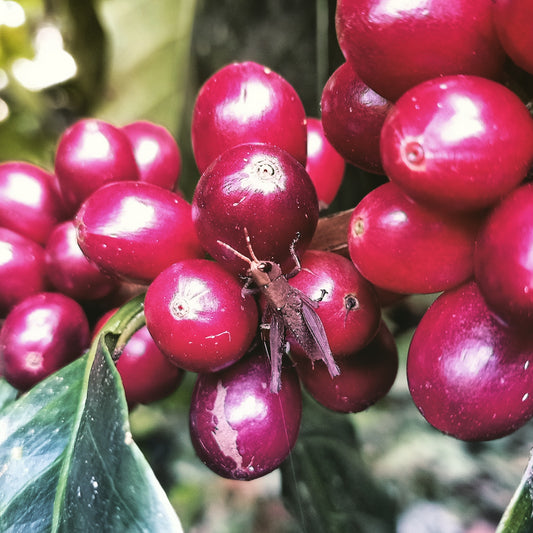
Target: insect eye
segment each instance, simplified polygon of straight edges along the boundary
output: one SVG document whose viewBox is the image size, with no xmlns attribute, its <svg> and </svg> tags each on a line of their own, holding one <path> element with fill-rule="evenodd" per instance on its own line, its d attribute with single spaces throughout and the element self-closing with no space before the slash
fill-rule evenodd
<svg viewBox="0 0 533 533">
<path fill-rule="evenodd" d="M 262 262 L 259 266 L 259 270 L 265 273 L 269 273 L 272 269 L 272 267 L 271 263 L 267 262 Z"/>
</svg>

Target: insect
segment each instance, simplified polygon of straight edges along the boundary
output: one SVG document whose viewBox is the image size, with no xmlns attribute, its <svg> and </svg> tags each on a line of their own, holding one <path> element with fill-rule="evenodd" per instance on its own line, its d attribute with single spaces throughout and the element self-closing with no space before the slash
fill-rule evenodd
<svg viewBox="0 0 533 533">
<path fill-rule="evenodd" d="M 334 360 L 323 325 L 316 311 L 320 301 L 313 300 L 289 284 L 288 280 L 301 270 L 300 262 L 295 251 L 295 245 L 299 236 L 292 242 L 290 250 L 295 267 L 291 273 L 284 275 L 279 264 L 272 261 L 259 260 L 254 253 L 248 231 L 244 228 L 245 239 L 250 257 L 246 256 L 220 240 L 217 242 L 248 263 L 247 280 L 242 290 L 246 294 L 252 284 L 263 293 L 266 303 L 261 328 L 269 331 L 269 347 L 271 363 L 271 374 L 270 391 L 279 392 L 281 385 L 280 379 L 283 355 L 287 353 L 286 338 L 288 331 L 312 361 L 322 360 L 326 365 L 331 377 L 339 375 L 339 369 Z"/>
</svg>

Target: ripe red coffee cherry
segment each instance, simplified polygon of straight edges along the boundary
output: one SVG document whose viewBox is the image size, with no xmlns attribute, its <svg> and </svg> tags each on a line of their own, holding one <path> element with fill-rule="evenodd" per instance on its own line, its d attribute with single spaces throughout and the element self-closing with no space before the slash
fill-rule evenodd
<svg viewBox="0 0 533 533">
<path fill-rule="evenodd" d="M 462 283 L 473 274 L 473 256 L 475 239 L 482 217 L 441 212 L 418 204 L 404 194 L 402 190 L 392 182 L 387 182 L 368 193 L 354 209 L 349 223 L 348 240 L 350 257 L 361 274 L 376 286 L 392 292 L 405 294 L 438 292 Z"/>
<path fill-rule="evenodd" d="M 0 164 L 0 226 L 8 228 L 37 242 L 44 245 L 53 228 L 65 217 L 63 203 L 55 176 L 35 165 L 19 161 L 11 161 Z"/>
<path fill-rule="evenodd" d="M 116 279 L 112 278 L 100 270 L 96 264 L 90 261 L 82 251 L 78 243 L 76 229 L 73 221 L 69 220 L 57 225 L 51 234 L 45 248 L 46 275 L 56 290 L 71 297 L 76 300 L 93 300 L 101 298 L 109 294 L 117 287 L 118 283 Z"/>
<path fill-rule="evenodd" d="M 121 378 L 126 398 L 129 405 L 142 404 L 148 404 L 163 399 L 173 393 L 181 383 L 185 374 L 183 370 L 174 365 L 159 349 L 145 326 L 133 334 L 128 341 L 117 362 L 116 366 Z"/>
<path fill-rule="evenodd" d="M 0 332 L 0 372 L 11 385 L 20 390 L 27 390 L 48 376 L 81 355 L 88 346 L 90 334 L 88 320 L 81 306 L 71 298 L 59 293 L 44 292 L 29 296 L 14 307 L 7 316 Z"/>
<path fill-rule="evenodd" d="M 130 141 L 139 172 L 139 180 L 155 184 L 170 190 L 174 190 L 178 182 L 181 169 L 181 154 L 177 142 L 169 131 L 162 126 L 145 120 L 140 120 L 125 125 L 122 129 Z"/>
<path fill-rule="evenodd" d="M 46 290 L 48 286 L 46 275 L 44 248 L 32 240 L 6 228 L 0 228 L 0 318 L 5 316 L 15 305 L 30 295 Z"/>
<path fill-rule="evenodd" d="M 245 274 L 249 266 L 217 241 L 222 241 L 245 255 L 248 254 L 243 228 L 248 230 L 256 256 L 262 260 L 274 261 L 290 271 L 294 266 L 290 251 L 292 243 L 296 240 L 295 248 L 300 255 L 308 246 L 316 228 L 319 210 L 315 188 L 304 167 L 287 152 L 273 145 L 252 143 L 234 147 L 220 155 L 201 177 L 196 187 L 192 203 L 192 215 L 199 238 L 206 251 L 214 258 L 233 272 Z"/>
<path fill-rule="evenodd" d="M 118 128 L 104 121 L 92 118 L 79 120 L 62 133 L 57 146 L 55 158 L 55 170 L 69 214 L 74 214 L 83 201 L 93 192 L 103 185 L 111 182 L 138 179 L 139 174 L 132 147 L 126 134 Z"/>
<path fill-rule="evenodd" d="M 392 105 L 389 101 L 376 93 L 365 84 L 354 71 L 349 63 L 345 62 L 334 71 L 324 86 L 321 97 L 321 116 L 324 133 L 326 137 L 336 150 L 340 154 L 351 164 L 372 173 L 383 174 L 380 152 L 380 134 L 383 123 Z"/>
<path fill-rule="evenodd" d="M 199 90 L 193 110 L 191 136 L 194 155 L 198 168 L 201 173 L 221 154 L 230 148 L 242 143 L 259 142 L 269 143 L 284 149 L 304 165 L 306 161 L 307 139 L 305 110 L 297 92 L 283 77 L 265 66 L 249 61 L 229 64 L 212 75 Z"/>
<path fill-rule="evenodd" d="M 158 347 L 178 366 L 191 372 L 212 372 L 226 367 L 240 359 L 249 347 L 255 335 L 258 325 L 257 306 L 252 296 L 241 294 L 242 283 L 216 262 L 203 259 L 178 261 L 166 269 L 150 284 L 145 297 L 145 313 L 147 326 Z"/>
<path fill-rule="evenodd" d="M 442 432 L 463 440 L 475 441 L 496 439 L 512 433 L 533 417 L 533 366 L 531 362 L 533 350 L 533 336 L 529 333 L 520 333 L 504 325 L 488 308 L 475 282 L 469 282 L 439 296 L 422 318 L 416 330 L 409 349 L 407 364 L 407 375 L 411 394 L 415 404 L 429 423 Z"/>
<path fill-rule="evenodd" d="M 259 349 L 247 355 L 234 365 L 220 372 L 199 374 L 193 390 L 190 411 L 190 437 L 198 457 L 213 471 L 225 478 L 247 480 L 258 478 L 276 469 L 286 458 L 296 443 L 300 426 L 302 403 L 300 385 L 294 367 L 284 367 L 281 378 L 281 389 L 278 394 L 271 392 L 269 387 L 270 375 L 270 364 L 263 351 Z"/>
<path fill-rule="evenodd" d="M 529 0 L 497 0 L 492 3 L 493 7 L 494 22 L 499 39 L 505 51 L 516 65 L 517 65 L 533 75 L 533 35 L 531 31 L 530 23 L 533 18 L 533 3 Z"/>
<path fill-rule="evenodd" d="M 350 260 L 333 252 L 314 250 L 307 250 L 301 260 L 301 270 L 297 275 L 289 279 L 289 283 L 317 303 L 316 311 L 324 327 L 330 348 L 336 361 L 350 355 L 364 347 L 376 334 L 380 323 L 381 311 L 377 296 L 372 285 L 360 274 Z M 306 356 L 295 342 L 291 347 L 291 353 Z"/>
<path fill-rule="evenodd" d="M 393 2 L 386 0 L 338 0 L 336 15 L 336 27 L 339 44 L 346 58 L 368 86 L 389 100 L 394 101 L 408 89 L 426 80 L 449 74 L 472 74 L 490 78 L 498 77 L 502 69 L 504 54 L 493 26 L 491 0 L 434 0 L 416 1 L 400 0 Z"/>
<path fill-rule="evenodd" d="M 307 134 L 308 138 L 307 153 L 307 162 L 305 168 L 315 187 L 319 203 L 320 209 L 326 209 L 334 199 L 341 185 L 345 169 L 345 162 L 343 158 L 328 141 L 324 134 L 321 120 L 313 117 L 308 117 L 307 122 Z"/>
<path fill-rule="evenodd" d="M 82 205 L 75 218 L 78 242 L 81 249 L 88 258 L 109 274 L 121 277 L 130 281 L 145 283 L 152 281 L 160 272 L 173 263 L 185 258 L 202 257 L 204 253 L 198 240 L 192 221 L 190 204 L 178 194 L 149 183 L 125 181 L 108 184 L 95 191 Z"/>
<path fill-rule="evenodd" d="M 376 336 L 367 346 L 345 358 L 337 360 L 341 374 L 332 378 L 323 363 L 319 361 L 314 364 L 311 360 L 298 358 L 296 368 L 302 383 L 311 396 L 319 403 L 333 411 L 346 413 L 363 411 L 384 397 L 389 392 L 396 378 L 399 364 L 397 349 L 393 335 L 383 322 Z"/>
<path fill-rule="evenodd" d="M 475 76 L 450 76 L 427 81 L 411 89 L 398 100 L 386 119 L 381 134 L 381 150 L 383 166 L 388 177 L 417 201 L 448 210 L 475 210 L 490 206 L 515 187 L 524 179 L 533 162 L 533 120 L 527 108 L 515 93 L 498 83 Z"/>
<path fill-rule="evenodd" d="M 482 227 L 477 238 L 474 256 L 475 277 L 479 285 L 480 290 L 489 306 L 502 318 L 510 324 L 531 329 L 533 322 L 533 264 L 531 260 L 533 247 L 533 184 L 527 183 L 511 192 L 495 207 Z"/>
</svg>

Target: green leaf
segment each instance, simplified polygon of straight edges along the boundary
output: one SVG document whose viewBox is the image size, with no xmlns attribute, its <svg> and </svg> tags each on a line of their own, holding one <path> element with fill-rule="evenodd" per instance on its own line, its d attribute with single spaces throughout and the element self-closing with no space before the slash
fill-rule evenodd
<svg viewBox="0 0 533 533">
<path fill-rule="evenodd" d="M 0 531 L 64 532 L 83 531 L 138 532 L 182 532 L 180 522 L 144 457 L 132 439 L 123 389 L 111 355 L 116 340 L 142 308 L 142 299 L 138 298 L 125 306 L 104 329 L 88 353 L 35 387 L 16 401 L 8 405 L 0 414 Z"/>
<path fill-rule="evenodd" d="M 107 93 L 102 104 L 94 113 L 99 117 L 121 125 L 134 120 L 143 119 L 150 120 L 166 127 L 174 134 L 178 133 L 183 111 L 186 91 L 189 81 L 190 44 L 196 4 L 195 0 L 114 0 L 101 3 L 101 18 L 105 26 L 110 45 L 110 75 Z"/>
<path fill-rule="evenodd" d="M 529 462 L 520 483 L 515 492 L 504 513 L 496 530 L 496 533 L 530 533 L 533 529 L 533 455 L 531 455 Z"/>
<path fill-rule="evenodd" d="M 0 377 L 0 410 L 6 406 L 13 401 L 14 401 L 17 395 L 17 390 L 13 387 L 4 379 Z"/>
<path fill-rule="evenodd" d="M 361 455 L 350 417 L 328 411 L 308 398 L 304 406 L 302 426 L 298 441 L 288 460 L 281 466 L 283 495 L 286 506 L 300 523 L 302 530 L 308 533 L 342 533 L 348 531 L 356 531 L 360 533 L 394 533 L 396 529 L 395 521 L 396 505 L 383 488 L 378 485 L 367 468 Z"/>
</svg>

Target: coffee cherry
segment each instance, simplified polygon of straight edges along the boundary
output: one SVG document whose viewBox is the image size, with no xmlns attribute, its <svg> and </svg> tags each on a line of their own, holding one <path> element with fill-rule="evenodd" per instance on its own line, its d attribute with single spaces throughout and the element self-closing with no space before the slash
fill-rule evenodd
<svg viewBox="0 0 533 533">
<path fill-rule="evenodd" d="M 448 210 L 473 210 L 485 208 L 493 204 L 522 181 L 533 163 L 533 119 L 519 97 L 501 84 L 475 76 L 449 76 L 427 81 L 411 89 L 398 100 L 386 119 L 381 134 L 381 151 L 383 165 L 388 177 L 417 201 Z"/>
<path fill-rule="evenodd" d="M 256 303 L 252 296 L 241 294 L 242 283 L 216 262 L 203 259 L 178 261 L 166 269 L 151 283 L 147 291 L 144 305 L 147 326 L 159 349 L 169 357 L 172 362 L 183 369 L 194 372 L 212 372 L 226 367 L 240 359 L 250 346 L 258 326 L 258 316 Z"/>
<path fill-rule="evenodd" d="M 4 317 L 15 305 L 30 295 L 44 291 L 49 287 L 46 275 L 44 248 L 32 240 L 6 228 L 0 228 L 0 317 Z"/>
<path fill-rule="evenodd" d="M 35 165 L 19 161 L 11 161 L 0 164 L 0 226 L 5 227 L 29 238 L 40 244 L 44 245 L 55 225 L 65 218 L 65 212 L 57 181 L 54 175 Z"/>
<path fill-rule="evenodd" d="M 159 349 L 145 325 L 131 336 L 115 365 L 121 377 L 127 402 L 131 406 L 138 404 L 148 404 L 166 398 L 176 390 L 183 380 L 185 372 L 172 363 Z"/>
<path fill-rule="evenodd" d="M 222 241 L 245 255 L 249 254 L 245 240 L 244 227 L 248 230 L 256 256 L 262 260 L 275 261 L 288 271 L 294 268 L 290 250 L 294 240 L 296 250 L 300 255 L 307 248 L 317 225 L 319 209 L 315 188 L 304 167 L 286 151 L 268 144 L 251 143 L 239 145 L 225 152 L 214 161 L 201 177 L 196 187 L 192 203 L 192 215 L 199 239 L 207 252 L 232 272 L 244 274 L 249 266 L 217 241 Z"/>
<path fill-rule="evenodd" d="M 533 264 L 531 260 L 533 247 L 533 184 L 529 183 L 514 190 L 496 206 L 483 225 L 476 241 L 476 247 L 474 255 L 475 277 L 479 285 L 480 290 L 489 306 L 501 317 L 510 324 L 530 329 L 533 322 Z"/>
<path fill-rule="evenodd" d="M 399 365 L 397 349 L 393 335 L 383 322 L 375 338 L 365 347 L 337 361 L 341 374 L 332 378 L 324 364 L 320 361 L 314 363 L 309 359 L 297 358 L 296 369 L 302 383 L 311 396 L 322 405 L 333 411 L 346 413 L 363 411 L 387 395 L 395 380 Z"/>
<path fill-rule="evenodd" d="M 305 168 L 315 187 L 317 194 L 320 209 L 326 209 L 334 199 L 341 185 L 345 169 L 345 162 L 342 156 L 333 147 L 325 137 L 321 120 L 313 117 L 308 117 L 307 122 L 307 160 Z"/>
<path fill-rule="evenodd" d="M 256 350 L 222 372 L 199 374 L 193 390 L 190 411 L 190 434 L 192 443 L 199 458 L 212 470 L 224 478 L 250 480 L 265 475 L 280 466 L 295 445 L 299 433 L 302 405 L 300 385 L 294 367 L 284 368 L 281 377 L 281 389 L 279 393 L 270 392 L 270 365 L 262 350 Z"/>
<path fill-rule="evenodd" d="M 51 283 L 56 290 L 71 297 L 76 300 L 93 300 L 102 298 L 110 293 L 118 284 L 117 280 L 102 272 L 95 263 L 91 262 L 82 251 L 78 243 L 76 229 L 73 221 L 69 220 L 57 225 L 51 234 L 45 248 L 45 254 L 46 274 Z"/>
<path fill-rule="evenodd" d="M 204 256 L 192 222 L 190 204 L 178 194 L 149 183 L 126 181 L 108 184 L 95 191 L 82 205 L 75 218 L 78 243 L 84 254 L 102 269 L 112 275 L 136 282 L 147 283 L 153 280 L 160 272 L 173 263 L 185 258 Z"/>
<path fill-rule="evenodd" d="M 493 3 L 493 18 L 498 37 L 505 51 L 516 65 L 517 65 L 533 75 L 533 35 L 530 29 L 530 23 L 533 18 L 533 3 L 529 0 L 495 0 Z"/>
<path fill-rule="evenodd" d="M 349 223 L 348 240 L 350 257 L 361 274 L 373 284 L 388 291 L 405 294 L 438 292 L 462 283 L 473 274 L 473 256 L 475 239 L 482 217 L 443 213 L 418 204 L 404 194 L 402 190 L 392 182 L 387 182 L 368 193 L 354 209 Z"/>
<path fill-rule="evenodd" d="M 332 252 L 307 250 L 301 260 L 301 270 L 297 275 L 289 279 L 289 283 L 317 303 L 316 311 L 323 324 L 330 347 L 336 361 L 348 356 L 364 347 L 376 335 L 380 322 L 381 312 L 376 294 L 373 287 L 357 270 L 349 259 Z M 291 353 L 305 356 L 300 347 L 295 343 L 291 343 Z"/>
<path fill-rule="evenodd" d="M 510 434 L 533 417 L 533 366 L 531 362 L 533 350 L 533 336 L 529 333 L 521 333 L 506 326 L 489 310 L 475 282 L 469 282 L 439 296 L 422 318 L 416 330 L 409 349 L 407 368 L 409 387 L 414 402 L 427 421 L 439 430 L 462 440 L 491 440 Z"/>
<path fill-rule="evenodd" d="M 334 71 L 324 86 L 321 97 L 321 116 L 325 136 L 335 149 L 351 164 L 372 173 L 383 174 L 380 152 L 380 134 L 383 123 L 392 105 L 389 101 L 376 93 L 365 84 L 356 73 L 347 61 Z"/>
<path fill-rule="evenodd" d="M 248 61 L 240 63 L 232 63 L 224 67 L 212 75 L 199 90 L 193 109 L 191 136 L 193 151 L 199 171 L 203 173 L 207 168 L 219 155 L 238 144 L 256 142 L 272 144 L 286 150 L 304 166 L 306 162 L 307 142 L 305 109 L 295 89 L 280 75 L 268 68 L 255 62 Z"/>
<path fill-rule="evenodd" d="M 338 41 L 344 55 L 364 82 L 376 92 L 389 100 L 394 101 L 410 88 L 426 80 L 452 74 L 471 74 L 489 78 L 497 78 L 502 70 L 504 55 L 493 25 L 491 0 L 429 0 L 424 2 L 377 0 L 338 0 L 336 14 L 336 26 Z"/>
<path fill-rule="evenodd" d="M 139 173 L 131 145 L 125 133 L 118 128 L 104 121 L 92 118 L 79 120 L 62 133 L 57 146 L 55 158 L 55 170 L 69 214 L 74 214 L 84 200 L 93 192 L 103 185 L 111 182 L 138 179 Z"/>
<path fill-rule="evenodd" d="M 140 120 L 127 124 L 121 128 L 130 141 L 139 172 L 139 180 L 157 185 L 170 190 L 174 190 L 179 180 L 181 168 L 181 154 L 176 141 L 170 132 L 162 126 L 145 120 Z"/>
<path fill-rule="evenodd" d="M 29 296 L 15 306 L 7 316 L 0 332 L 0 372 L 11 385 L 20 390 L 27 390 L 51 374 L 81 355 L 84 350 L 88 348 L 90 334 L 88 320 L 81 306 L 71 298 L 59 293 L 44 292 Z"/>
</svg>

